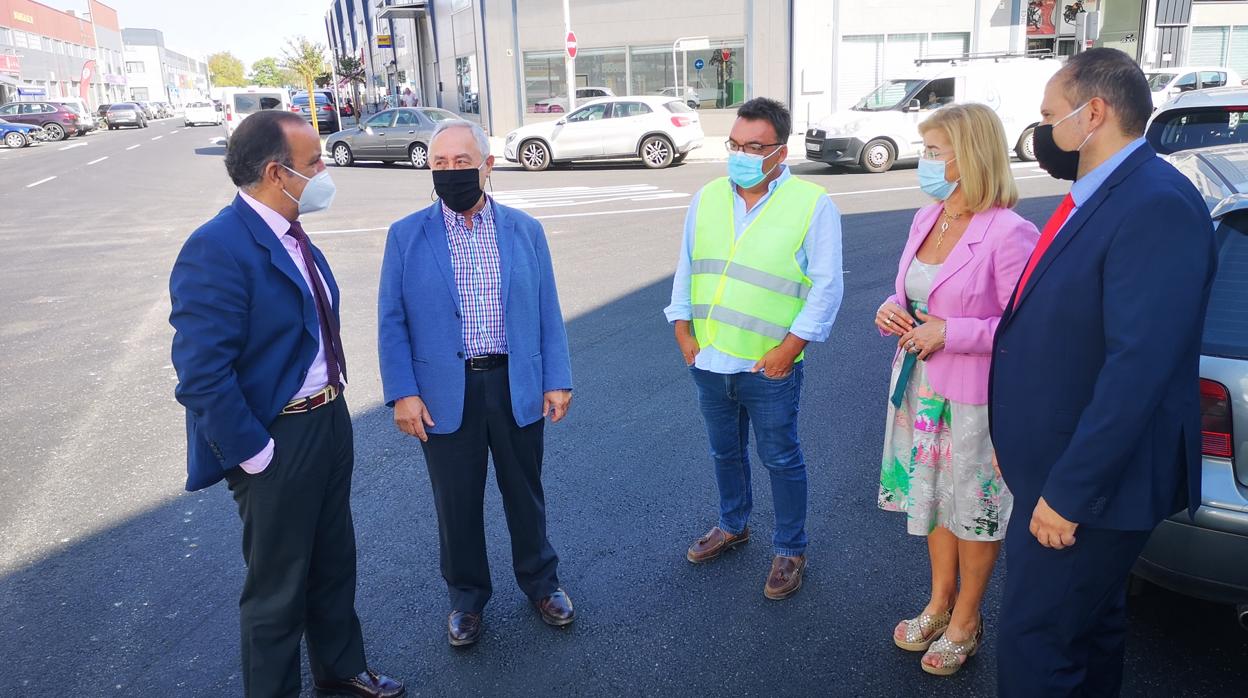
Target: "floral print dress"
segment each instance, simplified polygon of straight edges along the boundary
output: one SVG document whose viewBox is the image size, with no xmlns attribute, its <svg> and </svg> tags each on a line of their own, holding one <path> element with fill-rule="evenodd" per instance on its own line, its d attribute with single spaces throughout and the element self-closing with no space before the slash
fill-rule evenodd
<svg viewBox="0 0 1248 698">
<path fill-rule="evenodd" d="M 908 533 L 925 537 L 938 526 L 944 526 L 958 538 L 973 541 L 1002 541 L 1014 499 L 992 465 L 993 449 L 988 431 L 988 406 L 953 402 L 938 394 L 927 381 L 925 362 L 917 361 L 914 366 L 900 409 L 889 403 L 878 499 L 880 509 L 906 512 Z M 911 309 L 927 312 L 927 297 L 942 265 L 925 264 L 915 258 L 907 272 L 905 286 Z M 890 387 L 895 388 L 906 353 L 899 352 L 893 365 Z"/>
</svg>

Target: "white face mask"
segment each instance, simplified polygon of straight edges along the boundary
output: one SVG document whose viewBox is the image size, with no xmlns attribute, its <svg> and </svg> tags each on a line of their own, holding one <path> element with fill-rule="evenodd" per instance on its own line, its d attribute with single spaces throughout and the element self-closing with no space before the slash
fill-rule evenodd
<svg viewBox="0 0 1248 698">
<path fill-rule="evenodd" d="M 283 188 L 283 192 L 298 205 L 300 215 L 326 210 L 331 205 L 336 193 L 336 186 L 331 178 L 328 170 L 323 170 L 312 178 L 308 178 L 290 167 L 282 166 L 292 173 L 306 180 L 307 184 L 301 196 L 297 199 Z"/>
</svg>

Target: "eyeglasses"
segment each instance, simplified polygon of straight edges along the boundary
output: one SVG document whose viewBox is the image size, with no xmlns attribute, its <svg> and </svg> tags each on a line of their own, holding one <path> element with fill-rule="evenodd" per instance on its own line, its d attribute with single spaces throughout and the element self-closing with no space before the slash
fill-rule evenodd
<svg viewBox="0 0 1248 698">
<path fill-rule="evenodd" d="M 927 148 L 922 151 L 922 158 L 930 160 L 943 160 L 943 153 L 941 150 L 933 148 Z"/>
<path fill-rule="evenodd" d="M 770 155 L 770 153 L 765 153 L 765 148 L 787 145 L 784 143 L 749 143 L 742 145 L 737 143 L 731 139 L 727 139 L 724 143 L 725 147 L 731 153 L 742 152 L 753 155 Z"/>
</svg>

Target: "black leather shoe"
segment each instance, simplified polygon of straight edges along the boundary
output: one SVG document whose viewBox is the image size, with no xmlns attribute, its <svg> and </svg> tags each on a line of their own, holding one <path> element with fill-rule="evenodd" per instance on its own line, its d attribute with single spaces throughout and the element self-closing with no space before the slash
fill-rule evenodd
<svg viewBox="0 0 1248 698">
<path fill-rule="evenodd" d="M 571 600 L 563 589 L 558 589 L 552 594 L 542 599 L 535 604 L 541 614 L 543 621 L 549 625 L 557 627 L 567 626 L 573 622 L 575 614 Z"/>
<path fill-rule="evenodd" d="M 481 614 L 458 611 L 453 611 L 450 615 L 448 621 L 448 637 L 450 645 L 456 647 L 461 647 L 475 644 L 480 638 L 482 630 Z"/>
<path fill-rule="evenodd" d="M 316 682 L 315 686 L 318 692 L 323 695 L 346 696 L 356 696 L 362 698 L 397 698 L 405 695 L 405 688 L 403 684 L 388 677 L 376 673 L 369 669 L 350 679 L 320 682 Z"/>
</svg>

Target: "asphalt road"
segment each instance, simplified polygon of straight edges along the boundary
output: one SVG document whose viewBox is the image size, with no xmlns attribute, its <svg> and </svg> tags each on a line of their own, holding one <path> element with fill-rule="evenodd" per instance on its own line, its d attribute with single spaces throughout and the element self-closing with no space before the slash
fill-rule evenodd
<svg viewBox="0 0 1248 698">
<path fill-rule="evenodd" d="M 544 626 L 511 580 L 507 534 L 496 490 L 489 489 L 487 509 L 495 588 L 482 643 L 465 652 L 445 644 L 446 594 L 438 572 L 436 522 L 422 458 L 415 442 L 397 432 L 381 402 L 375 347 L 375 294 L 386 225 L 432 201 L 429 173 L 377 164 L 332 170 L 339 192 L 332 211 L 305 219 L 344 288 L 343 333 L 354 379 L 346 395 L 355 415 L 357 460 L 353 499 L 359 542 L 359 606 L 371 665 L 406 681 L 413 695 L 936 695 L 992 696 L 999 576 L 987 599 L 988 645 L 957 677 L 939 680 L 921 672 L 918 657 L 893 648 L 890 628 L 925 604 L 924 542 L 906 535 L 902 519 L 874 508 L 891 347 L 872 330 L 872 313 L 888 292 L 913 211 L 925 202 L 911 168 L 877 176 L 839 173 L 795 160 L 794 170 L 827 187 L 844 216 L 846 295 L 832 339 L 809 352 L 801 426 L 810 472 L 810 566 L 802 592 L 787 602 L 770 602 L 761 593 L 770 558 L 771 507 L 765 475 L 756 467 L 758 541 L 711 565 L 695 567 L 683 560 L 687 544 L 714 523 L 716 499 L 705 438 L 690 382 L 663 318 L 687 197 L 724 170 L 721 162 L 690 163 L 655 173 L 628 164 L 534 173 L 504 167 L 492 178 L 496 196 L 541 218 L 550 238 L 575 362 L 576 396 L 569 421 L 548 429 L 546 475 L 551 537 L 562 558 L 561 578 L 578 606 L 577 623 L 562 632 Z M 20 151 L 0 151 L 0 247 L 3 251 L 0 384 L 3 388 L 0 530 L 0 695 L 238 695 L 237 597 L 244 573 L 235 508 L 224 487 L 185 494 L 183 412 L 174 401 L 166 277 L 183 238 L 232 198 L 214 128 L 188 128 L 167 120 L 142 131 L 105 133 Z M 1125 696 L 1204 696 L 1242 694 L 1248 639 L 1227 609 L 1150 589 L 1132 600 Z M 1019 165 L 1023 215 L 1042 223 L 1063 189 L 1033 168 Z"/>
</svg>

